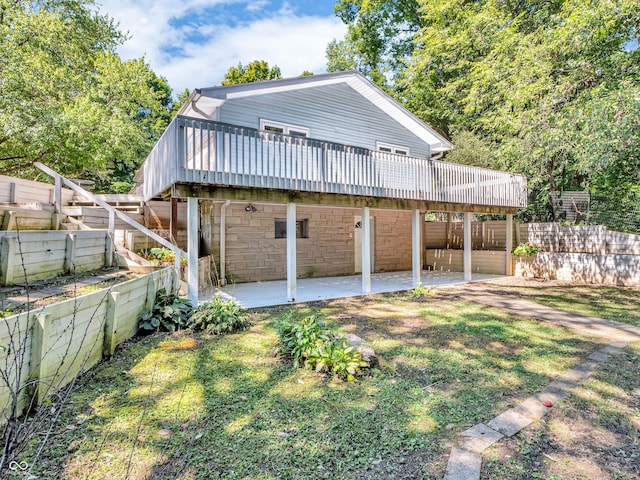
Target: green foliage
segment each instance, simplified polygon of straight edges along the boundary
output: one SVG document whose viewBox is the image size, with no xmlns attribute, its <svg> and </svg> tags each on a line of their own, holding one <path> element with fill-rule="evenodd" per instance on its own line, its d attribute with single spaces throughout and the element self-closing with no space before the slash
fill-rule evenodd
<svg viewBox="0 0 640 480">
<path fill-rule="evenodd" d="M 29 0 L 18 2 L 0 2 L 0 141 L 0 155 L 5 173 L 19 172 L 23 177 L 35 177 L 36 171 L 31 167 L 33 160 L 39 160 L 68 176 L 90 179 L 96 181 L 96 191 L 110 190 L 111 181 L 118 181 L 117 188 L 122 191 L 132 184 L 133 174 L 170 120 L 171 90 L 164 79 L 156 75 L 143 58 L 124 61 L 114 52 L 126 39 L 110 17 L 97 13 L 96 4 L 91 0 L 67 1 L 51 0 L 43 1 Z"/>
<path fill-rule="evenodd" d="M 159 266 L 175 264 L 176 255 L 174 251 L 164 247 L 152 247 L 154 248 L 145 249 L 138 252 L 138 255 L 154 264 Z M 182 265 L 187 265 L 187 259 L 181 256 L 181 261 Z"/>
<path fill-rule="evenodd" d="M 525 256 L 527 257 L 535 255 L 541 251 L 539 247 L 526 243 L 521 244 L 514 248 L 513 254 L 517 256 Z"/>
<path fill-rule="evenodd" d="M 245 330 L 251 325 L 245 308 L 237 304 L 232 300 L 225 300 L 219 296 L 215 296 L 212 301 L 199 306 L 194 310 L 188 322 L 188 326 L 196 330 L 202 330 L 212 334 L 220 335 Z"/>
<path fill-rule="evenodd" d="M 178 297 L 177 292 L 169 293 L 163 288 L 157 292 L 154 304 L 150 312 L 146 311 L 142 312 L 139 319 L 139 329 L 146 331 L 165 331 L 172 332 L 185 328 L 193 308 L 189 300 Z"/>
<path fill-rule="evenodd" d="M 530 193 L 530 207 L 519 217 L 524 220 L 555 221 L 559 215 L 551 198 L 564 190 L 583 190 L 611 200 L 604 210 L 621 219 L 638 196 L 632 189 L 640 183 L 640 51 L 637 46 L 640 5 L 636 0 L 565 0 L 535 3 L 494 0 L 471 2 L 444 0 L 421 1 L 413 0 L 339 0 L 335 13 L 349 26 L 346 39 L 332 42 L 327 51 L 330 68 L 357 68 L 374 80 L 382 74 L 381 84 L 389 83 L 391 93 L 414 113 L 452 140 L 456 148 L 444 158 L 449 161 L 512 171 L 527 176 Z"/>
<path fill-rule="evenodd" d="M 278 79 L 282 78 L 281 72 L 278 66 L 269 67 L 268 63 L 263 60 L 255 60 L 246 65 L 240 63 L 235 67 L 231 66 L 223 78 L 222 85 L 224 86 L 247 83 Z"/>
<path fill-rule="evenodd" d="M 294 369 L 302 366 L 313 369 L 319 372 L 328 372 L 348 381 L 353 381 L 363 368 L 369 365 L 367 361 L 363 359 L 361 354 L 348 344 L 344 338 L 338 337 L 326 327 L 323 321 L 313 314 L 298 321 L 293 320 L 289 314 L 276 326 L 279 336 L 278 354 L 292 358 Z"/>
<path fill-rule="evenodd" d="M 430 288 L 426 286 L 423 285 L 419 282 L 415 288 L 411 290 L 410 294 L 412 298 L 416 299 L 429 296 L 433 296 L 434 295 L 434 291 Z"/>
</svg>

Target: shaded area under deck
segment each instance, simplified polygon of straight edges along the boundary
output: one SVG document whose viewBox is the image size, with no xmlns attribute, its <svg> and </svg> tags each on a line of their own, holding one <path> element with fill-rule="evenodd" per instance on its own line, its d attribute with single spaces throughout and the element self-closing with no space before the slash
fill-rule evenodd
<svg viewBox="0 0 640 480">
<path fill-rule="evenodd" d="M 233 298 L 240 304 L 248 308 L 282 305 L 357 296 L 362 296 L 362 275 L 357 275 L 319 278 L 297 278 L 297 290 L 295 302 L 287 302 L 287 280 L 245 283 L 225 286 L 220 293 L 226 298 Z M 383 293 L 409 290 L 413 288 L 412 272 L 407 270 L 402 272 L 385 272 L 371 274 L 371 293 Z M 464 274 L 460 272 L 444 272 L 422 271 L 421 280 L 421 285 L 427 287 L 450 285 L 465 283 Z M 474 273 L 471 281 L 479 281 L 502 278 L 501 275 L 482 274 Z"/>
</svg>

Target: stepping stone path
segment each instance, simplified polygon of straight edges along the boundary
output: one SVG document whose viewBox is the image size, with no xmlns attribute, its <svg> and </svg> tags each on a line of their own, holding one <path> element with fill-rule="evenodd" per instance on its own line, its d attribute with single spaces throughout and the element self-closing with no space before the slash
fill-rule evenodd
<svg viewBox="0 0 640 480">
<path fill-rule="evenodd" d="M 611 355 L 621 353 L 624 347 L 633 341 L 640 339 L 640 328 L 607 320 L 560 311 L 524 300 L 488 294 L 482 292 L 462 290 L 460 299 L 507 310 L 522 316 L 534 317 L 538 320 L 551 323 L 581 332 L 596 335 L 602 339 L 605 346 L 589 356 L 585 362 L 567 371 L 542 391 L 526 399 L 518 405 L 500 414 L 485 424 L 478 424 L 463 432 L 457 446 L 452 448 L 444 479 L 449 480 L 480 480 L 482 452 L 503 438 L 513 436 L 548 413 L 552 408 L 567 397 L 583 382 L 590 377 L 600 363 L 607 361 Z"/>
</svg>

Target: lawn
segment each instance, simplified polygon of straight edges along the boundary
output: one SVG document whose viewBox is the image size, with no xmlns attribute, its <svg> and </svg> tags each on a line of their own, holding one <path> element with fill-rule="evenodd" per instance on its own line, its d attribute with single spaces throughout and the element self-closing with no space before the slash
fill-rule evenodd
<svg viewBox="0 0 640 480">
<path fill-rule="evenodd" d="M 613 287 L 597 285 L 572 285 L 566 282 L 528 279 L 520 279 L 523 283 L 519 285 L 492 285 L 488 283 L 483 283 L 480 288 L 502 294 L 516 295 L 524 299 L 550 307 L 562 310 L 599 318 L 603 318 L 633 325 L 640 326 L 640 288 L 634 287 Z"/>
<path fill-rule="evenodd" d="M 321 314 L 336 331 L 354 333 L 369 341 L 381 357 L 382 365 L 354 383 L 346 383 L 306 370 L 293 370 L 290 364 L 274 356 L 273 349 L 277 342 L 275 324 L 287 309 L 275 308 L 255 311 L 253 328 L 246 332 L 217 338 L 182 332 L 172 335 L 160 334 L 135 340 L 80 379 L 77 390 L 33 472 L 41 478 L 96 479 L 198 478 L 203 479 L 310 479 L 329 478 L 352 479 L 426 479 L 443 477 L 450 445 L 462 431 L 479 422 L 486 421 L 543 387 L 599 347 L 592 339 L 501 311 L 438 296 L 415 299 L 406 293 L 322 302 L 295 307 L 293 315 Z"/>
<path fill-rule="evenodd" d="M 570 396 L 541 421 L 512 438 L 503 440 L 485 452 L 482 479 L 497 479 L 527 480 L 534 478 L 553 480 L 600 480 L 640 478 L 640 355 L 640 342 L 636 342 L 625 349 L 623 354 L 612 358 Z"/>
</svg>

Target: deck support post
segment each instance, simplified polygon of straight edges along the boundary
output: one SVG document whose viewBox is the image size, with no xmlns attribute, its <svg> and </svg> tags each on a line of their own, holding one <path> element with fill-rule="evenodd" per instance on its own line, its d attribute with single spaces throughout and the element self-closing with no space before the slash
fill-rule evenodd
<svg viewBox="0 0 640 480">
<path fill-rule="evenodd" d="M 472 249 L 471 240 L 471 215 L 468 211 L 463 214 L 463 246 L 464 250 L 463 257 L 463 261 L 464 281 L 471 281 L 472 277 L 471 273 L 472 269 L 471 253 Z"/>
<path fill-rule="evenodd" d="M 511 253 L 513 246 L 513 214 L 506 214 L 506 253 L 505 251 L 506 258 L 506 268 L 505 275 L 510 276 L 512 275 L 512 260 Z"/>
<path fill-rule="evenodd" d="M 219 250 L 220 277 L 219 282 L 220 283 L 219 287 L 226 285 L 226 211 L 231 202 L 228 200 L 221 206 L 220 221 L 220 227 Z"/>
<path fill-rule="evenodd" d="M 420 210 L 412 210 L 412 261 L 413 283 L 414 288 L 418 287 L 421 281 L 421 273 L 422 265 L 421 261 L 422 243 L 421 235 L 422 225 Z"/>
<path fill-rule="evenodd" d="M 187 199 L 187 220 L 188 242 L 188 274 L 187 278 L 188 288 L 188 298 L 194 307 L 198 307 L 198 291 L 199 287 L 198 282 L 199 277 L 198 270 L 199 225 L 199 217 L 198 198 L 191 197 Z"/>
<path fill-rule="evenodd" d="M 362 233 L 361 237 L 362 245 L 361 251 L 362 259 L 362 293 L 367 294 L 371 292 L 371 232 L 370 211 L 370 207 L 363 207 L 361 216 L 362 226 Z"/>
<path fill-rule="evenodd" d="M 296 219 L 296 203 L 288 203 L 287 206 L 286 229 L 286 237 L 287 245 L 286 249 L 287 261 L 287 298 L 290 303 L 295 301 L 297 285 L 297 271 L 296 258 L 297 254 L 296 249 L 297 236 Z"/>
</svg>

